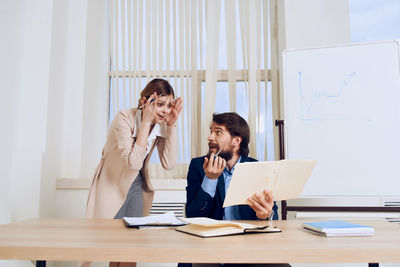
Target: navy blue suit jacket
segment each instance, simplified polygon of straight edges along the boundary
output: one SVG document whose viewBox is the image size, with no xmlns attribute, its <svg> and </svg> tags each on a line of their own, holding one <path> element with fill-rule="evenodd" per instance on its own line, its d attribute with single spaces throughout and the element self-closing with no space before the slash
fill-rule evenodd
<svg viewBox="0 0 400 267">
<path fill-rule="evenodd" d="M 216 192 L 214 197 L 212 197 L 201 188 L 201 187 L 205 174 L 203 167 L 204 159 L 204 155 L 203 157 L 193 158 L 190 163 L 187 178 L 187 182 L 188 184 L 186 188 L 187 197 L 186 206 L 186 217 L 207 217 L 220 220 L 223 219 L 224 210 L 222 206 L 225 198 L 225 185 L 223 175 L 219 176 Z M 239 205 L 239 212 L 240 220 L 257 220 L 256 214 L 250 206 L 246 205 Z M 250 157 L 246 157 L 242 156 L 240 162 L 251 162 L 258 161 Z M 275 203 L 273 208 L 274 212 L 273 219 L 278 219 L 277 205 Z M 251 177 L 248 177 L 250 183 Z"/>
</svg>

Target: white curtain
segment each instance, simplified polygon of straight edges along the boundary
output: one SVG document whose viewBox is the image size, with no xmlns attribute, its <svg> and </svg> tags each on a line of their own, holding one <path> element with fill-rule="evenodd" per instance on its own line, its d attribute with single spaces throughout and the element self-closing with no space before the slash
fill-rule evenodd
<svg viewBox="0 0 400 267">
<path fill-rule="evenodd" d="M 262 159 L 267 159 L 267 151 L 273 143 L 267 140 L 267 129 L 271 129 L 272 117 L 266 106 L 271 102 L 268 98 L 271 90 L 269 57 L 270 51 L 269 27 L 274 28 L 274 23 L 269 22 L 275 1 L 267 0 L 110 0 L 110 37 L 111 59 L 110 82 L 110 120 L 120 109 L 136 106 L 139 94 L 148 81 L 156 77 L 168 79 L 174 88 L 176 95 L 183 97 L 185 105 L 183 113 L 178 122 L 180 149 L 179 162 L 188 162 L 190 158 L 204 154 L 207 150 L 207 138 L 212 115 L 221 106 L 220 102 L 227 100 L 228 106 L 222 111 L 236 111 L 248 120 L 251 132 L 250 155 Z M 226 92 L 224 99 L 217 98 L 219 90 Z"/>
</svg>

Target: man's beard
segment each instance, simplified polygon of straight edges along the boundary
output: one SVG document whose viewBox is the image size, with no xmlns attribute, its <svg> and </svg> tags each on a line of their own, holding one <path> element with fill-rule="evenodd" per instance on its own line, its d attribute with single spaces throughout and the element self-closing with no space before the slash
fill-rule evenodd
<svg viewBox="0 0 400 267">
<path fill-rule="evenodd" d="M 231 150 L 226 151 L 222 150 L 218 156 L 219 156 L 227 161 L 229 161 L 233 156 L 233 151 Z"/>
<path fill-rule="evenodd" d="M 233 151 L 231 147 L 229 150 L 223 150 L 225 149 L 221 150 L 221 151 L 218 156 L 226 160 L 227 161 L 229 161 L 233 156 Z M 212 151 L 211 153 L 210 149 L 207 155 L 207 158 L 210 158 Z M 217 144 L 216 148 L 218 152 L 220 148 L 220 147 Z M 215 152 L 214 155 L 216 154 Z"/>
</svg>

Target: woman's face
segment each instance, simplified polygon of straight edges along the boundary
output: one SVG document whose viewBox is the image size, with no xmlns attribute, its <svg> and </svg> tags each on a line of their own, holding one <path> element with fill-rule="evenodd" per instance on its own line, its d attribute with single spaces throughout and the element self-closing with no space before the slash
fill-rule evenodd
<svg viewBox="0 0 400 267">
<path fill-rule="evenodd" d="M 174 100 L 172 95 L 167 95 L 169 96 L 158 96 L 156 101 L 155 99 L 155 111 L 156 109 L 155 123 L 160 123 L 164 121 L 169 114 L 170 114 L 174 104 Z"/>
</svg>

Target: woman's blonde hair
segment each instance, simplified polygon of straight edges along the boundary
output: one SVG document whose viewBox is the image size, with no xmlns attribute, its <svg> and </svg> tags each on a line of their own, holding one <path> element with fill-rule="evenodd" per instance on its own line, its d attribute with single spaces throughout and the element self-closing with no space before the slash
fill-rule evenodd
<svg viewBox="0 0 400 267">
<path fill-rule="evenodd" d="M 140 98 L 139 101 L 138 106 L 141 106 L 141 100 L 144 96 L 147 100 L 155 91 L 157 95 L 158 96 L 167 96 L 172 95 L 173 98 L 175 98 L 174 91 L 172 87 L 167 80 L 156 78 L 149 82 L 140 94 Z"/>
</svg>

